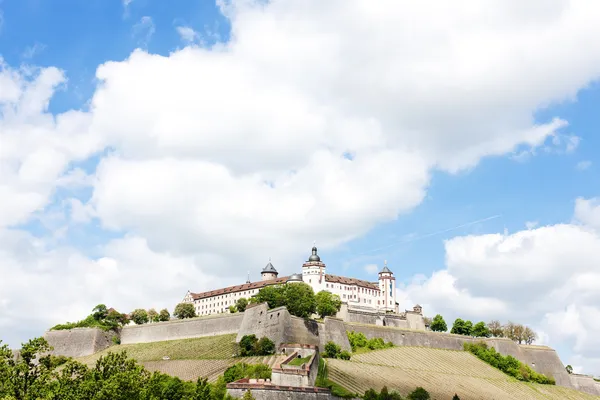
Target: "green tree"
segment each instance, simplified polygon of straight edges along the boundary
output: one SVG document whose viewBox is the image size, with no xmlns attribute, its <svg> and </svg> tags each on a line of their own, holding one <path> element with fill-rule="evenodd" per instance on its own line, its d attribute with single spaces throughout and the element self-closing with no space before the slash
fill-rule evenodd
<svg viewBox="0 0 600 400">
<path fill-rule="evenodd" d="M 341 347 L 332 341 L 328 341 L 325 345 L 324 350 L 324 357 L 331 358 L 339 358 L 339 356 L 341 352 Z"/>
<path fill-rule="evenodd" d="M 490 337 L 491 335 L 489 330 L 486 324 L 482 321 L 477 323 L 473 326 L 473 328 L 471 334 L 476 337 Z"/>
<path fill-rule="evenodd" d="M 441 332 L 446 332 L 448 328 L 446 323 L 443 317 L 439 314 L 437 314 L 433 319 L 431 323 L 430 328 L 432 331 Z"/>
<path fill-rule="evenodd" d="M 229 305 L 229 309 L 228 307 L 230 313 L 232 313 L 232 314 L 237 312 L 237 308 L 233 305 L 231 305 L 230 307 Z"/>
<path fill-rule="evenodd" d="M 255 400 L 255 399 L 252 394 L 250 389 L 248 389 L 244 394 L 242 398 L 244 400 Z"/>
<path fill-rule="evenodd" d="M 573 367 L 571 365 L 567 365 L 566 368 L 566 370 L 568 374 L 572 374 L 573 372 Z"/>
<path fill-rule="evenodd" d="M 286 285 L 271 285 L 260 289 L 258 293 L 253 297 L 257 303 L 261 303 L 266 302 L 271 309 L 277 307 L 286 306 Z"/>
<path fill-rule="evenodd" d="M 0 395 L 8 396 L 12 395 L 18 400 L 45 398 L 48 384 L 51 380 L 51 369 L 55 366 L 52 362 L 52 356 L 46 354 L 53 349 L 45 339 L 40 337 L 30 340 L 22 345 L 20 352 L 19 360 L 15 361 L 12 357 L 12 352 L 8 351 L 6 346 L 3 346 L 1 352 L 4 359 L 1 363 L 5 366 L 0 366 L 0 373 L 7 374 L 9 379 L 1 385 L 6 385 L 5 393 L 0 392 Z"/>
<path fill-rule="evenodd" d="M 196 314 L 195 309 L 193 304 L 189 303 L 179 303 L 175 308 L 174 312 L 174 316 L 179 319 L 191 318 L 196 317 Z"/>
<path fill-rule="evenodd" d="M 116 329 L 128 323 L 128 317 L 124 314 L 120 313 L 113 309 L 105 316 L 104 323 L 112 329 Z"/>
<path fill-rule="evenodd" d="M 241 298 L 236 301 L 236 307 L 238 312 L 244 312 L 248 304 L 248 300 L 245 298 Z"/>
<path fill-rule="evenodd" d="M 147 311 L 143 309 L 135 309 L 131 314 L 131 319 L 135 324 L 139 325 L 147 323 L 149 321 L 149 317 Z"/>
<path fill-rule="evenodd" d="M 207 378 L 199 377 L 197 380 L 195 391 L 194 395 L 193 400 L 212 400 L 211 393 L 211 388 L 208 382 Z"/>
<path fill-rule="evenodd" d="M 536 340 L 538 336 L 537 335 L 531 328 L 527 327 L 525 327 L 523 333 L 523 340 L 524 340 L 526 344 L 530 345 Z"/>
<path fill-rule="evenodd" d="M 310 285 L 303 283 L 293 283 L 295 284 L 286 285 L 284 294 L 285 302 L 288 312 L 292 315 L 303 318 L 307 318 L 316 312 L 316 307 L 317 305 L 313 289 Z"/>
<path fill-rule="evenodd" d="M 421 387 L 417 387 L 414 391 L 410 393 L 407 397 L 410 400 L 427 400 L 431 399 L 429 394 L 425 389 Z"/>
<path fill-rule="evenodd" d="M 240 356 L 250 356 L 254 355 L 256 347 L 258 342 L 258 338 L 253 334 L 249 335 L 244 335 L 239 343 L 240 351 Z"/>
<path fill-rule="evenodd" d="M 159 322 L 159 315 L 157 311 L 153 308 L 152 308 L 147 311 L 147 315 L 150 322 Z"/>
<path fill-rule="evenodd" d="M 162 309 L 159 313 L 158 319 L 162 322 L 169 321 L 170 319 L 170 314 L 168 310 L 166 309 Z"/>
<path fill-rule="evenodd" d="M 459 318 L 457 318 L 454 322 L 453 326 L 451 330 L 451 333 L 455 334 L 464 335 L 470 335 L 472 330 L 472 322 L 467 320 L 468 321 L 465 321 Z"/>
<path fill-rule="evenodd" d="M 99 321 L 105 319 L 108 314 L 108 310 L 105 304 L 98 304 L 92 311 L 92 315 L 94 320 Z"/>
<path fill-rule="evenodd" d="M 273 341 L 266 337 L 262 337 L 256 344 L 255 356 L 256 355 L 265 356 L 274 354 L 275 352 L 275 345 Z"/>
<path fill-rule="evenodd" d="M 316 304 L 316 311 L 322 319 L 326 316 L 333 316 L 337 314 L 341 307 L 342 303 L 338 295 L 335 295 L 328 291 L 321 291 L 316 294 L 315 298 Z"/>
</svg>

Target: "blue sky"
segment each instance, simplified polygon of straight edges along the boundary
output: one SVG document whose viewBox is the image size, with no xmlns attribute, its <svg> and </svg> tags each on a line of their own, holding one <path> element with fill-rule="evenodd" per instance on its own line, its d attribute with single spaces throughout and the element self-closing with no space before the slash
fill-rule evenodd
<svg viewBox="0 0 600 400">
<path fill-rule="evenodd" d="M 247 269 L 257 273 L 270 256 L 283 273 L 297 272 L 315 239 L 329 272 L 375 280 L 367 265 L 388 263 L 402 284 L 406 303 L 423 303 L 426 313 L 440 312 L 452 317 L 513 319 L 534 326 L 564 359 L 582 370 L 600 374 L 600 354 L 586 354 L 596 329 L 580 322 L 580 332 L 559 330 L 555 321 L 576 314 L 579 319 L 598 306 L 571 297 L 549 310 L 535 305 L 560 288 L 548 285 L 532 286 L 531 308 L 521 310 L 507 298 L 478 298 L 470 276 L 484 270 L 477 286 L 495 285 L 485 268 L 506 269 L 502 279 L 517 279 L 511 265 L 546 254 L 547 232 L 560 236 L 560 223 L 598 239 L 595 200 L 598 190 L 600 66 L 591 49 L 568 46 L 580 37 L 569 26 L 584 26 L 563 10 L 535 15 L 509 8 L 490 29 L 473 24 L 475 32 L 463 29 L 460 9 L 441 24 L 436 15 L 416 26 L 402 24 L 401 18 L 426 18 L 417 10 L 391 9 L 389 21 L 381 13 L 352 6 L 342 15 L 313 3 L 237 3 L 227 14 L 211 1 L 74 1 L 6 0 L 0 4 L 0 54 L 5 66 L 33 86 L 37 75 L 28 75 L 29 67 L 62 69 L 66 78 L 49 97 L 47 113 L 54 116 L 80 109 L 86 122 L 76 131 L 53 129 L 45 137 L 61 134 L 59 142 L 27 141 L 38 119 L 0 119 L 4 145 L 13 139 L 21 151 L 3 165 L 22 165 L 41 150 L 64 152 L 65 161 L 56 174 L 32 188 L 16 170 L 2 182 L 15 193 L 37 192 L 44 200 L 0 226 L 10 243 L 21 234 L 33 234 L 33 260 L 18 247 L 4 249 L 16 266 L 13 285 L 33 280 L 39 270 L 67 289 L 52 312 L 41 311 L 32 326 L 6 339 L 13 345 L 65 318 L 78 319 L 101 300 L 124 309 L 136 307 L 172 307 L 188 288 L 199 291 L 244 280 Z M 491 235 L 507 232 L 504 243 L 532 234 L 534 247 L 518 249 L 498 264 Z M 440 276 L 453 276 L 456 301 L 441 301 L 434 291 Z M 591 266 L 569 275 L 570 266 L 555 262 L 564 282 L 600 273 Z M 507 46 L 471 52 L 477 31 Z M 550 263 L 590 251 L 569 243 L 558 247 Z M 141 265 L 155 265 L 145 278 L 155 283 L 125 284 L 126 278 L 140 273 Z M 542 34 L 547 26 L 566 42 L 556 52 Z M 0 290 L 0 305 L 22 302 L 17 292 Z M 275 183 L 270 193 L 254 187 L 254 177 Z M 90 290 L 88 284 L 104 279 L 111 291 Z M 77 170 L 84 177 L 71 184 L 58 183 Z M 533 126 L 543 126 L 548 132 L 533 139 Z M 569 126 L 550 128 L 555 117 L 567 121 Z M 223 167 L 204 174 L 205 162 Z M 339 161 L 346 152 L 359 154 L 354 160 Z M 288 180 L 290 170 L 299 171 L 297 180 Z M 154 288 L 165 273 L 168 284 Z M 153 296 L 156 304 L 146 304 L 142 297 Z M 453 240 L 470 235 L 474 243 Z M 549 272 L 538 281 L 554 282 Z M 351 17 L 360 15 L 369 30 Z M 531 40 L 515 40 L 522 31 Z M 15 211 L 24 201 L 14 197 Z M 493 307 L 501 301 L 509 312 Z M 8 133 L 21 130 L 20 139 Z"/>
</svg>

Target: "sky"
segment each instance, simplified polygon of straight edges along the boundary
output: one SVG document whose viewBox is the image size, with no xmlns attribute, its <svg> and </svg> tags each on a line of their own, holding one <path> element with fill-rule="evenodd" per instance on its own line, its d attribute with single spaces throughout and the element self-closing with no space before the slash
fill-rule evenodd
<svg viewBox="0 0 600 400">
<path fill-rule="evenodd" d="M 375 281 L 385 259 L 396 276 L 401 309 L 420 303 L 428 317 L 441 313 L 450 324 L 455 318 L 512 321 L 530 326 L 540 335 L 537 343 L 552 346 L 576 372 L 600 375 L 600 137 L 600 85 L 600 4 L 593 1 L 517 0 L 434 2 L 334 0 L 238 0 L 161 2 L 156 0 L 56 0 L 3 0 L 0 4 L 0 337 L 13 348 L 58 323 L 82 319 L 100 302 L 126 313 L 136 308 L 174 308 L 188 290 L 197 292 L 244 282 L 248 273 L 254 281 L 270 258 L 282 276 L 299 271 L 315 240 L 329 273 Z"/>
</svg>

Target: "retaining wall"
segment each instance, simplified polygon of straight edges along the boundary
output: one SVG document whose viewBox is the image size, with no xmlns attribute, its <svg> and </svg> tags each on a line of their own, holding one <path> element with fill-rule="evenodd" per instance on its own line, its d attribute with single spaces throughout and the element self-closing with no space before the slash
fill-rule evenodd
<svg viewBox="0 0 600 400">
<path fill-rule="evenodd" d="M 221 316 L 205 317 L 183 320 L 162 322 L 124 327 L 121 331 L 121 344 L 144 343 L 182 339 L 229 334 L 238 333 L 244 317 L 243 312 L 234 314 L 226 314 Z"/>
<path fill-rule="evenodd" d="M 351 351 L 351 347 L 348 338 L 345 324 L 342 320 L 335 318 L 325 317 L 324 322 L 319 325 L 319 347 L 322 353 L 324 351 L 324 347 L 327 342 L 331 341 L 339 345 L 342 350 Z"/>
<path fill-rule="evenodd" d="M 112 345 L 112 337 L 118 335 L 111 331 L 107 332 L 97 328 L 75 328 L 68 330 L 47 331 L 44 335 L 44 337 L 53 349 L 50 353 L 54 355 L 61 355 L 69 357 L 80 357 L 90 355 L 102 350 Z"/>
<path fill-rule="evenodd" d="M 303 400 L 307 399 L 312 400 L 333 400 L 338 398 L 331 395 L 330 391 L 327 389 L 312 387 L 303 387 L 279 386 L 270 384 L 254 383 L 247 383 L 247 379 L 227 384 L 227 391 L 233 398 L 242 398 L 246 391 L 250 390 L 253 396 L 257 400 Z"/>
<path fill-rule="evenodd" d="M 577 390 L 594 395 L 600 396 L 600 382 L 595 381 L 591 376 L 586 375 L 572 374 L 570 378 L 574 388 Z"/>
</svg>

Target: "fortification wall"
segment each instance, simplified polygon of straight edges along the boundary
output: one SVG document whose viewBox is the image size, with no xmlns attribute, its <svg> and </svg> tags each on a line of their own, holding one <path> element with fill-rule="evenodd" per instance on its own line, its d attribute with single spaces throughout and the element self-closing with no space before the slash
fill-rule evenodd
<svg viewBox="0 0 600 400">
<path fill-rule="evenodd" d="M 229 334 L 237 333 L 241 326 L 244 315 L 239 313 L 235 314 L 226 314 L 221 316 L 205 317 L 183 320 L 162 322 L 149 324 L 129 326 L 124 327 L 121 332 L 121 344 L 143 343 L 191 338 Z"/>
<path fill-rule="evenodd" d="M 319 324 L 313 320 L 306 320 L 292 315 L 290 319 L 291 323 L 290 329 L 286 329 L 286 341 L 289 343 L 298 343 L 319 346 L 320 342 L 319 337 Z"/>
<path fill-rule="evenodd" d="M 324 322 L 319 324 L 319 348 L 323 353 L 325 344 L 329 341 L 339 344 L 342 350 L 351 351 L 351 347 L 348 338 L 345 324 L 342 320 L 334 318 L 325 317 Z"/>
<path fill-rule="evenodd" d="M 571 374 L 570 378 L 574 388 L 577 390 L 594 395 L 600 396 L 600 382 L 595 381 L 591 376 L 575 374 Z"/>
<path fill-rule="evenodd" d="M 113 344 L 112 337 L 118 335 L 112 331 L 106 332 L 97 328 L 75 328 L 69 330 L 47 331 L 44 335 L 44 337 L 53 349 L 50 354 L 57 355 L 61 355 L 69 357 L 80 357 L 90 355 L 102 350 Z"/>
<path fill-rule="evenodd" d="M 292 335 L 291 328 L 292 323 L 290 314 L 285 307 L 281 307 L 269 310 L 267 304 L 263 303 L 247 308 L 243 315 L 243 319 L 237 333 L 236 341 L 239 342 L 243 336 L 253 334 L 260 338 L 265 336 L 271 339 L 277 348 L 282 343 L 302 343 L 287 339 Z"/>
<path fill-rule="evenodd" d="M 338 398 L 331 395 L 330 391 L 327 389 L 312 387 L 303 387 L 281 386 L 271 384 L 257 383 L 249 383 L 247 379 L 227 384 L 227 390 L 228 394 L 235 398 L 242 398 L 247 390 L 250 390 L 253 396 L 257 400 L 334 400 Z"/>
</svg>

